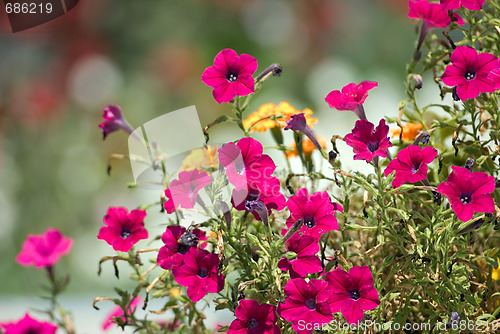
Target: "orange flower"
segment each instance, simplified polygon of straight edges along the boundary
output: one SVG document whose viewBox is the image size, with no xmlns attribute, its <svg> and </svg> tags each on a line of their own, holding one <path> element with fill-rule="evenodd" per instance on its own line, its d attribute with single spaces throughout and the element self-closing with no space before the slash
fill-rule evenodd
<svg viewBox="0 0 500 334">
<path fill-rule="evenodd" d="M 306 157 L 310 157 L 314 149 L 316 149 L 315 145 L 314 145 L 310 139 L 306 137 L 307 138 L 304 138 L 302 142 L 302 146 L 305 158 Z M 296 144 L 294 141 L 293 143 L 288 146 L 290 146 L 295 150 L 293 151 L 286 151 L 285 155 L 286 154 L 287 158 L 292 158 L 290 157 L 298 156 L 298 152 L 296 148 Z M 326 139 L 322 136 L 318 136 L 317 139 L 323 149 L 326 149 Z"/>
<path fill-rule="evenodd" d="M 290 116 L 295 114 L 304 113 L 307 123 L 311 128 L 314 123 L 317 123 L 317 119 L 312 117 L 312 110 L 307 108 L 303 110 L 297 110 L 287 102 L 281 102 L 278 106 L 272 103 L 268 103 L 263 105 L 255 112 L 249 115 L 243 122 L 243 126 L 251 132 L 259 131 L 260 132 L 264 132 L 276 126 L 285 127 L 287 120 L 290 120 Z M 282 116 L 275 120 L 267 119 L 266 118 L 272 116 Z"/>
<path fill-rule="evenodd" d="M 213 146 L 207 145 L 207 148 L 199 148 L 192 150 L 190 154 L 184 158 L 180 171 L 188 171 L 196 169 L 202 170 L 205 168 L 218 168 L 219 163 L 218 156 L 217 146 Z"/>
<path fill-rule="evenodd" d="M 173 296 L 178 296 L 182 295 L 182 293 L 180 289 L 176 288 L 172 288 L 171 290 L 170 288 L 170 294 Z"/>
<path fill-rule="evenodd" d="M 422 130 L 424 126 L 420 123 L 411 123 L 409 122 L 403 125 L 403 131 L 402 140 L 407 142 L 409 141 L 413 141 L 419 134 Z M 392 137 L 395 138 L 396 136 L 398 139 L 401 132 L 401 130 L 398 126 L 398 128 L 390 130 Z"/>
</svg>

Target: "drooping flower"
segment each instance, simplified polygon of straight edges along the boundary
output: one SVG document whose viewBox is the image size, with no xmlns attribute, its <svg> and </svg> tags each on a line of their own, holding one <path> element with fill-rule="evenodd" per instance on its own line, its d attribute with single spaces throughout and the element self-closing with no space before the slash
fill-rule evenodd
<svg viewBox="0 0 500 334">
<path fill-rule="evenodd" d="M 26 312 L 23 318 L 16 322 L 12 322 L 0 323 L 0 331 L 4 334 L 55 334 L 58 328 L 57 326 L 49 322 L 42 322 L 37 320 L 33 318 Z M 1 330 L 3 327 L 3 331 Z"/>
<path fill-rule="evenodd" d="M 108 225 L 101 228 L 98 235 L 98 239 L 105 240 L 108 244 L 112 246 L 115 251 L 128 252 L 139 240 L 148 238 L 148 233 L 144 226 L 144 219 L 146 216 L 146 211 L 137 209 L 129 212 L 125 207 L 110 207 L 104 217 L 104 224 Z"/>
<path fill-rule="evenodd" d="M 316 148 L 314 144 L 309 138 L 305 138 L 302 142 L 302 151 L 305 157 L 307 158 L 311 157 L 312 153 Z M 296 143 L 294 142 L 289 145 L 290 146 L 295 150 L 291 151 L 286 151 L 285 153 L 288 159 L 295 156 L 298 156 L 298 152 Z M 322 136 L 318 136 L 317 139 L 319 143 L 323 149 L 326 149 L 326 141 L 324 137 Z"/>
<path fill-rule="evenodd" d="M 415 140 L 415 139 L 420 133 L 423 129 L 423 125 L 420 123 L 414 123 L 408 122 L 403 125 L 402 126 L 402 131 L 401 140 L 405 142 L 409 142 Z M 399 138 L 399 137 L 401 133 L 401 128 L 398 127 L 398 128 L 390 130 L 392 138 Z"/>
<path fill-rule="evenodd" d="M 361 321 L 364 315 L 364 311 L 371 310 L 377 307 L 380 303 L 378 296 L 378 291 L 375 289 L 372 274 L 368 266 L 354 266 L 347 272 L 340 268 L 331 271 L 326 274 L 325 279 L 328 283 L 328 289 L 330 292 L 330 306 L 333 313 L 340 311 L 348 323 L 352 324 L 356 324 Z"/>
<path fill-rule="evenodd" d="M 214 60 L 214 65 L 206 68 L 202 75 L 201 80 L 207 85 L 214 88 L 213 93 L 214 98 L 218 103 L 229 102 L 236 96 L 245 96 L 254 92 L 255 79 L 251 76 L 256 72 L 258 66 L 257 61 L 254 57 L 246 54 L 237 55 L 235 51 L 231 49 L 224 49 L 217 54 Z"/>
<path fill-rule="evenodd" d="M 183 161 L 181 166 L 180 171 L 189 171 L 194 169 L 203 170 L 206 168 L 218 168 L 219 163 L 218 156 L 217 146 L 206 145 L 206 147 L 201 148 L 193 149 L 190 154 L 185 157 Z"/>
<path fill-rule="evenodd" d="M 278 314 L 287 321 L 292 322 L 292 326 L 295 331 L 300 334 L 308 334 L 313 333 L 314 328 L 330 322 L 333 318 L 331 309 L 329 304 L 330 292 L 327 288 L 328 285 L 326 281 L 317 279 L 311 279 L 308 283 L 305 279 L 299 278 L 288 280 L 284 290 L 286 295 L 285 302 L 278 306 Z"/>
<path fill-rule="evenodd" d="M 127 319 L 125 315 L 130 316 L 135 312 L 135 310 L 141 301 L 140 297 L 135 297 L 130 303 L 126 305 L 125 310 L 126 308 L 126 314 L 124 311 L 122 307 L 120 306 L 116 306 L 112 312 L 108 315 L 102 324 L 102 330 L 106 330 L 110 329 L 111 326 L 115 324 L 114 319 L 115 318 L 120 318 L 124 321 L 128 320 Z"/>
<path fill-rule="evenodd" d="M 168 189 L 170 192 L 170 197 L 173 201 L 174 208 L 179 206 L 186 209 L 194 208 L 199 191 L 213 181 L 206 172 L 195 169 L 190 171 L 183 171 L 178 174 L 178 178 L 172 181 Z M 165 193 L 166 197 L 167 193 Z"/>
<path fill-rule="evenodd" d="M 442 7 L 443 11 L 451 10 L 452 9 L 457 9 L 463 6 L 464 7 L 470 10 L 474 11 L 481 10 L 485 0 L 440 0 L 440 4 Z"/>
<path fill-rule="evenodd" d="M 368 91 L 378 86 L 378 82 L 364 81 L 359 84 L 351 83 L 343 87 L 341 91 L 335 90 L 330 92 L 325 99 L 331 108 L 334 108 L 341 111 L 348 110 L 355 112 L 357 116 L 361 119 L 366 119 L 366 117 L 363 105 L 364 102 L 368 96 Z"/>
<path fill-rule="evenodd" d="M 304 278 L 310 273 L 317 273 L 322 271 L 323 269 L 320 259 L 316 255 L 319 251 L 319 244 L 317 238 L 307 235 L 300 236 L 299 233 L 294 233 L 285 243 L 287 250 L 287 255 L 291 252 L 296 254 L 294 257 L 290 258 L 285 255 L 278 263 L 278 267 L 283 271 L 289 271 L 291 278 Z M 285 231 L 283 231 L 283 235 L 286 235 Z"/>
<path fill-rule="evenodd" d="M 338 224 L 334 215 L 336 210 L 342 212 L 343 208 L 338 204 L 332 204 L 329 196 L 326 191 L 313 193 L 314 194 L 309 195 L 307 189 L 302 188 L 297 191 L 296 195 L 290 197 L 287 202 L 287 206 L 290 211 L 290 216 L 286 222 L 287 226 L 290 227 L 301 218 L 303 221 L 303 225 L 300 231 L 305 235 L 309 235 L 318 238 L 324 233 L 333 230 L 338 230 Z"/>
<path fill-rule="evenodd" d="M 276 307 L 265 303 L 260 305 L 257 301 L 244 299 L 239 301 L 238 307 L 236 307 L 235 312 L 236 319 L 232 321 L 227 332 L 229 334 L 278 334 L 282 332 L 276 324 L 277 320 Z"/>
<path fill-rule="evenodd" d="M 27 266 L 33 265 L 37 268 L 48 267 L 57 263 L 61 256 L 69 253 L 73 245 L 73 241 L 71 238 L 67 238 L 62 234 L 60 230 L 52 228 L 48 228 L 45 233 L 38 235 L 29 234 L 22 246 L 21 252 L 17 255 L 16 260 L 20 265 Z"/>
<path fill-rule="evenodd" d="M 448 175 L 447 182 L 440 183 L 437 188 L 437 192 L 445 195 L 450 203 L 453 210 L 459 219 L 464 222 L 470 220 L 473 216 L 475 212 L 480 212 L 493 213 L 495 209 L 494 200 L 490 194 L 495 190 L 495 178 L 483 172 L 472 172 L 465 168 L 457 166 L 452 166 L 452 172 Z"/>
<path fill-rule="evenodd" d="M 322 151 L 322 147 L 316 138 L 312 130 L 307 124 L 306 117 L 305 119 L 304 113 L 299 113 L 301 114 L 296 114 L 291 116 L 289 121 L 287 121 L 287 125 L 284 130 L 290 130 L 299 131 L 301 132 L 308 137 L 318 150 Z"/>
<path fill-rule="evenodd" d="M 199 248 L 191 247 L 184 256 L 183 259 L 184 264 L 173 268 L 172 271 L 176 282 L 181 285 L 187 287 L 187 296 L 194 302 L 196 302 L 203 298 L 208 292 L 212 293 L 216 293 L 222 290 L 224 286 L 224 275 L 220 274 L 218 270 L 219 262 L 218 255 Z"/>
<path fill-rule="evenodd" d="M 433 148 L 429 146 L 422 148 L 416 145 L 410 145 L 397 153 L 397 157 L 390 162 L 385 170 L 385 176 L 388 176 L 392 171 L 396 171 L 396 176 L 392 183 L 393 187 L 396 188 L 407 182 L 414 183 L 426 179 L 427 177 L 428 164 L 434 160 L 437 155 L 437 151 Z"/>
<path fill-rule="evenodd" d="M 278 126 L 282 128 L 286 126 L 286 121 L 290 119 L 291 116 L 299 113 L 304 113 L 308 125 L 312 127 L 314 123 L 317 123 L 317 119 L 312 117 L 313 111 L 307 108 L 303 110 L 297 110 L 287 102 L 283 101 L 277 105 L 270 103 L 263 104 L 257 111 L 249 115 L 243 122 L 243 126 L 251 132 L 264 132 L 274 127 Z M 275 120 L 268 119 L 275 116 Z"/>
<path fill-rule="evenodd" d="M 251 137 L 246 137 L 239 140 L 237 144 L 231 142 L 226 144 L 219 149 L 219 161 L 226 169 L 226 174 L 229 180 L 234 186 L 239 187 L 258 182 L 263 178 L 270 177 L 276 168 L 276 166 L 269 155 L 263 154 L 263 147 L 261 143 Z"/>
<path fill-rule="evenodd" d="M 103 140 L 111 133 L 117 131 L 121 129 L 130 134 L 134 131 L 130 125 L 125 119 L 123 115 L 122 111 L 120 107 L 115 105 L 109 105 L 103 109 L 103 113 L 102 118 L 103 116 L 104 121 L 99 124 L 99 126 L 102 130 L 103 136 Z"/>
<path fill-rule="evenodd" d="M 168 226 L 163 234 L 161 239 L 165 246 L 161 247 L 158 253 L 157 260 L 157 264 L 164 269 L 168 270 L 181 265 L 185 254 L 189 251 L 189 249 L 197 247 L 198 243 L 207 239 L 205 232 L 196 228 L 187 230 L 181 226 L 176 225 L 174 226 Z M 200 248 L 204 248 L 204 244 L 202 244 Z"/>
<path fill-rule="evenodd" d="M 450 58 L 452 64 L 447 66 L 441 78 L 442 82 L 449 86 L 456 86 L 456 91 L 458 96 L 461 100 L 465 100 L 475 98 L 481 93 L 486 93 L 495 91 L 495 86 L 492 80 L 489 76 L 490 72 L 495 69 L 498 59 L 495 55 L 485 52 L 478 54 L 476 50 L 470 47 L 464 46 L 458 46 L 453 52 Z"/>
<path fill-rule="evenodd" d="M 390 128 L 385 124 L 385 120 L 381 119 L 374 131 L 374 125 L 365 119 L 356 121 L 355 127 L 351 133 L 346 135 L 344 139 L 347 144 L 352 147 L 355 154 L 354 156 L 354 160 L 365 160 L 369 163 L 375 156 L 386 157 L 387 155 L 388 148 L 392 146 L 391 142 L 387 136 Z"/>
</svg>

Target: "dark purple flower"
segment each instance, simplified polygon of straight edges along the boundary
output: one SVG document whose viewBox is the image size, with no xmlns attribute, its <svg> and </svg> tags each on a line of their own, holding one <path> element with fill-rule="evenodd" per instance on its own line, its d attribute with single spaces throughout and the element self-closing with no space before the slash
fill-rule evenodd
<svg viewBox="0 0 500 334">
<path fill-rule="evenodd" d="M 4 331 L 0 331 L 5 334 L 55 334 L 58 328 L 57 326 L 51 323 L 47 322 L 42 322 L 30 317 L 30 316 L 27 312 L 24 317 L 17 322 L 3 323 L 0 324 L 0 330 L 2 327 Z"/>
<path fill-rule="evenodd" d="M 293 130 L 302 132 L 303 134 L 307 136 L 320 152 L 323 152 L 323 149 L 320 143 L 319 143 L 312 130 L 309 126 L 305 117 L 305 113 L 295 114 L 290 116 L 290 120 L 286 121 L 287 125 L 286 124 L 285 130 Z"/>
<path fill-rule="evenodd" d="M 164 269 L 168 270 L 181 265 L 185 254 L 189 251 L 189 249 L 197 247 L 198 243 L 207 239 L 205 232 L 196 228 L 187 230 L 183 227 L 176 225 L 172 226 L 168 226 L 163 234 L 161 239 L 165 246 L 161 247 L 158 253 L 157 260 L 157 264 Z M 204 248 L 205 244 L 204 244 L 199 248 Z"/>
<path fill-rule="evenodd" d="M 259 304 L 257 301 L 244 299 L 239 301 L 239 305 L 235 310 L 235 315 L 237 319 L 233 320 L 228 329 L 227 334 L 277 334 L 282 333 L 276 324 L 277 320 L 276 307 L 268 304 Z"/>
<path fill-rule="evenodd" d="M 99 232 L 98 239 L 104 240 L 113 247 L 114 251 L 128 252 L 139 240 L 148 238 L 148 233 L 144 226 L 144 219 L 146 216 L 146 211 L 137 209 L 129 212 L 125 207 L 110 207 L 104 217 L 104 224 L 107 225 L 102 227 Z"/>
<path fill-rule="evenodd" d="M 127 121 L 125 119 L 119 106 L 112 105 L 108 105 L 107 107 L 103 109 L 103 116 L 104 121 L 99 124 L 99 126 L 102 130 L 103 136 L 103 140 L 111 133 L 117 131 L 121 129 L 130 134 L 134 131 Z"/>
<path fill-rule="evenodd" d="M 214 65 L 206 68 L 202 75 L 201 80 L 207 85 L 214 88 L 213 93 L 214 98 L 218 103 L 229 102 L 236 96 L 245 96 L 254 92 L 255 79 L 252 76 L 257 69 L 258 64 L 255 58 L 246 54 L 237 55 L 235 51 L 231 49 L 224 49 L 218 53 L 214 60 Z"/>
<path fill-rule="evenodd" d="M 368 96 L 368 91 L 378 86 L 378 82 L 364 81 L 359 84 L 351 83 L 343 87 L 341 91 L 336 90 L 329 93 L 325 99 L 329 106 L 338 110 L 349 110 L 355 112 L 357 116 L 361 119 L 366 119 L 366 117 L 363 105 L 364 102 Z"/>
<path fill-rule="evenodd" d="M 310 273 L 317 273 L 322 271 L 323 269 L 321 261 L 316 255 L 319 251 L 319 244 L 317 238 L 307 235 L 300 236 L 299 233 L 294 233 L 285 243 L 288 255 L 291 251 L 296 254 L 294 257 L 290 258 L 286 254 L 278 263 L 278 267 L 283 271 L 289 271 L 291 278 L 304 278 Z M 286 235 L 285 231 L 283 231 L 283 235 Z"/>
<path fill-rule="evenodd" d="M 369 163 L 375 156 L 386 157 L 387 155 L 388 148 L 392 146 L 388 136 L 389 128 L 385 123 L 384 119 L 380 120 L 379 124 L 375 130 L 373 124 L 365 119 L 356 121 L 355 127 L 351 133 L 346 135 L 344 139 L 347 144 L 352 147 L 355 154 L 354 159 L 357 160 L 365 160 Z"/>
</svg>

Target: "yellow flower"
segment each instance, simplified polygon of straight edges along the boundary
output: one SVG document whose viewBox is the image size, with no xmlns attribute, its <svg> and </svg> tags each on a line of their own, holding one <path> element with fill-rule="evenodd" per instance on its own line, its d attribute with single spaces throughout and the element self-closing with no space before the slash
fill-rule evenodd
<svg viewBox="0 0 500 334">
<path fill-rule="evenodd" d="M 178 296 L 182 295 L 182 293 L 180 289 L 176 288 L 172 288 L 171 290 L 170 288 L 170 294 L 173 296 Z"/>
<path fill-rule="evenodd" d="M 282 127 L 286 127 L 286 121 L 290 120 L 290 116 L 295 114 L 304 113 L 307 123 L 311 128 L 314 123 L 317 123 L 317 119 L 312 117 L 312 110 L 307 108 L 303 110 L 297 110 L 287 102 L 281 102 L 278 106 L 272 103 L 268 103 L 263 105 L 255 112 L 249 115 L 243 122 L 243 126 L 251 132 L 259 131 L 260 132 L 264 132 L 276 126 Z M 271 116 L 282 116 L 273 120 L 266 118 Z"/>
<path fill-rule="evenodd" d="M 492 280 L 500 280 L 500 264 L 497 269 L 493 268 L 492 271 L 492 275 L 491 273 Z M 498 257 L 497 262 L 500 263 L 500 258 L 499 259 Z"/>
<path fill-rule="evenodd" d="M 403 131 L 402 140 L 407 142 L 409 141 L 413 141 L 419 134 L 422 130 L 424 126 L 420 123 L 411 123 L 409 122 L 403 125 Z M 391 129 L 390 131 L 393 138 L 397 137 L 398 139 L 401 132 L 401 128 L 397 128 L 395 129 Z"/>
<path fill-rule="evenodd" d="M 196 169 L 202 170 L 205 168 L 218 168 L 219 163 L 218 156 L 217 146 L 213 146 L 207 145 L 207 148 L 199 148 L 192 150 L 190 154 L 184 158 L 180 171 L 188 171 Z"/>
<path fill-rule="evenodd" d="M 310 139 L 306 137 L 307 138 L 304 138 L 302 142 L 302 146 L 305 158 L 306 157 L 310 157 L 314 149 L 316 149 L 315 145 L 314 145 Z M 286 154 L 287 158 L 290 158 L 298 155 L 298 152 L 296 148 L 296 144 L 294 141 L 293 143 L 288 146 L 290 146 L 295 150 L 293 151 L 286 151 L 285 155 Z M 318 136 L 317 139 L 323 149 L 326 149 L 326 139 L 322 136 Z"/>
</svg>

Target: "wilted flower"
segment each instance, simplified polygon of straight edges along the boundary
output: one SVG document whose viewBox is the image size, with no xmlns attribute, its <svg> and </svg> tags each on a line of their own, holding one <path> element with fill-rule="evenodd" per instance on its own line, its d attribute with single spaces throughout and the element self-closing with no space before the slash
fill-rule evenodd
<svg viewBox="0 0 500 334">
<path fill-rule="evenodd" d="M 99 124 L 99 126 L 102 130 L 103 136 L 103 140 L 111 133 L 117 131 L 121 129 L 130 134 L 134 131 L 125 119 L 122 112 L 121 107 L 113 105 L 109 105 L 103 109 L 103 116 L 104 121 Z"/>
<path fill-rule="evenodd" d="M 364 311 L 376 308 L 380 303 L 378 296 L 378 291 L 374 288 L 374 284 L 372 274 L 368 266 L 354 266 L 347 272 L 340 268 L 327 273 L 325 279 L 328 283 L 328 289 L 330 292 L 330 306 L 333 313 L 340 311 L 348 323 L 352 324 L 356 324 L 361 321 L 364 315 Z"/>
<path fill-rule="evenodd" d="M 140 302 L 140 297 L 135 297 L 130 303 L 126 305 L 126 312 L 125 314 L 124 312 L 122 307 L 120 306 L 116 306 L 112 312 L 107 316 L 105 320 L 102 324 L 102 329 L 104 330 L 108 330 L 114 323 L 115 325 L 114 318 L 119 318 L 121 317 L 123 321 L 127 321 L 125 315 L 130 316 L 135 310 Z"/>
<path fill-rule="evenodd" d="M 25 313 L 25 316 L 17 322 L 1 323 L 0 324 L 0 332 L 7 334 L 55 334 L 58 328 L 57 326 L 49 322 L 42 322 L 30 317 L 29 313 Z M 4 331 L 1 331 L 2 327 Z"/>
<path fill-rule="evenodd" d="M 176 266 L 181 265 L 185 254 L 192 248 L 197 246 L 200 241 L 208 240 L 204 232 L 196 228 L 188 230 L 181 226 L 176 225 L 172 226 L 168 226 L 163 234 L 161 239 L 165 246 L 161 247 L 158 253 L 157 260 L 157 264 L 164 269 L 169 270 Z M 203 248 L 204 244 L 200 247 Z"/>
<path fill-rule="evenodd" d="M 54 265 L 62 255 L 69 253 L 72 247 L 73 239 L 64 237 L 60 230 L 52 228 L 48 228 L 44 234 L 36 235 L 29 234 L 22 246 L 22 250 L 17 256 L 16 261 L 23 266 L 28 266 L 33 265 L 37 268 L 48 267 Z"/>
<path fill-rule="evenodd" d="M 277 320 L 276 307 L 268 304 L 259 304 L 257 301 L 244 299 L 239 301 L 238 307 L 236 307 L 235 312 L 236 319 L 232 321 L 227 332 L 229 334 L 277 334 L 282 333 L 276 324 Z"/>
<path fill-rule="evenodd" d="M 482 9 L 483 3 L 484 5 L 485 0 L 440 0 L 440 3 L 442 7 L 443 11 L 445 11 L 453 9 L 457 9 L 463 6 L 464 7 L 470 10 L 475 11 Z"/>
<path fill-rule="evenodd" d="M 108 225 L 101 228 L 98 235 L 98 239 L 104 240 L 113 247 L 114 251 L 128 252 L 139 240 L 148 238 L 148 233 L 144 226 L 144 219 L 146 216 L 146 211 L 137 209 L 129 212 L 125 207 L 110 207 L 104 217 L 104 224 Z"/>
<path fill-rule="evenodd" d="M 257 61 L 254 57 L 246 54 L 237 55 L 235 51 L 231 49 L 224 49 L 218 53 L 214 60 L 214 65 L 206 68 L 202 75 L 202 81 L 209 86 L 214 88 L 213 93 L 214 98 L 218 103 L 229 102 L 236 96 L 245 96 L 254 92 L 255 79 L 251 76 L 256 72 L 258 66 Z"/>
<path fill-rule="evenodd" d="M 330 92 L 325 99 L 329 106 L 338 110 L 349 110 L 354 112 L 361 119 L 366 119 L 366 117 L 363 105 L 364 102 L 368 96 L 368 91 L 378 86 L 378 82 L 364 81 L 359 84 L 351 83 L 342 88 L 342 91 L 335 90 Z"/>
<path fill-rule="evenodd" d="M 376 129 L 374 131 L 374 125 L 365 119 L 356 121 L 355 127 L 351 133 L 346 135 L 344 139 L 347 144 L 352 147 L 355 154 L 354 160 L 365 160 L 369 163 L 375 156 L 386 157 L 387 155 L 388 148 L 392 146 L 388 137 L 389 127 L 385 124 L 385 120 L 381 119 Z"/>
<path fill-rule="evenodd" d="M 320 250 L 318 240 L 314 237 L 307 235 L 300 236 L 299 233 L 294 233 L 285 243 L 287 252 L 283 258 L 278 263 L 278 267 L 283 271 L 289 271 L 291 279 L 292 278 L 306 277 L 308 273 L 317 273 L 322 271 L 323 269 L 321 261 L 316 255 Z M 287 255 L 291 252 L 297 254 L 292 258 L 288 258 Z"/>
<path fill-rule="evenodd" d="M 316 138 L 311 128 L 308 126 L 304 113 L 300 113 L 300 114 L 293 115 L 291 116 L 289 121 L 287 121 L 287 125 L 284 130 L 293 130 L 302 132 L 303 134 L 307 136 L 316 147 L 318 150 L 322 151 L 322 147 Z"/>
</svg>

